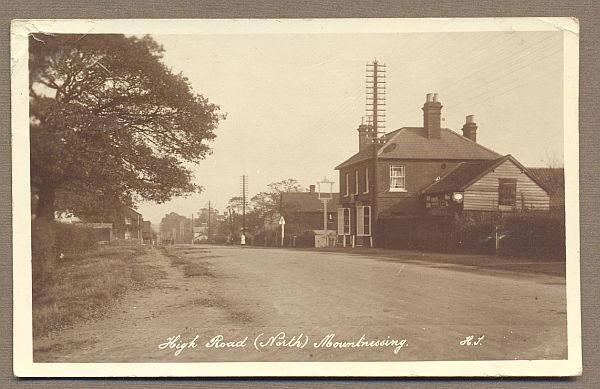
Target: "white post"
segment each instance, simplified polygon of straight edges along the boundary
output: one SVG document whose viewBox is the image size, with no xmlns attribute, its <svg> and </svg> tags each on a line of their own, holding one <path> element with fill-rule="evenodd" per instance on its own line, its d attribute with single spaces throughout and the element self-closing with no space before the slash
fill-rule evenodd
<svg viewBox="0 0 600 389">
<path fill-rule="evenodd" d="M 279 222 L 279 223 L 281 226 L 281 246 L 282 248 L 284 244 L 285 226 L 285 220 L 283 216 L 281 216 Z M 275 245 L 276 243 L 276 239 L 274 243 Z"/>
<path fill-rule="evenodd" d="M 327 205 L 328 199 L 323 199 L 324 207 L 324 213 L 323 220 L 324 226 L 323 228 L 326 235 L 327 233 Z"/>
<path fill-rule="evenodd" d="M 328 223 L 327 216 L 327 205 L 329 198 L 324 198 L 320 199 L 322 200 L 324 207 L 323 221 L 323 225 L 324 235 L 326 243 L 326 247 L 329 247 L 328 232 L 328 228 L 327 221 Z"/>
<path fill-rule="evenodd" d="M 498 227 L 496 224 L 495 229 L 495 253 L 497 254 L 499 247 L 499 240 Z"/>
</svg>

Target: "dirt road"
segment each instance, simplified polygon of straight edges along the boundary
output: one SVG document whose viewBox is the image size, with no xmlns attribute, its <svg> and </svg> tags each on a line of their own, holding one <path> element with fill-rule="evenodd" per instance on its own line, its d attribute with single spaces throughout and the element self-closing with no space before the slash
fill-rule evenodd
<svg viewBox="0 0 600 389">
<path fill-rule="evenodd" d="M 158 287 L 130 293 L 117 303 L 106 318 L 80 323 L 74 327 L 34 341 L 34 360 L 58 362 L 245 361 L 376 361 L 494 359 L 566 359 L 566 310 L 564 277 L 538 273 L 511 273 L 461 265 L 446 266 L 435 263 L 428 264 L 425 256 L 421 262 L 344 253 L 232 247 L 178 246 L 167 250 L 152 249 L 147 262 L 167 272 Z M 205 270 L 187 274 L 184 263 L 195 264 Z M 222 336 L 221 347 L 206 347 L 215 336 Z M 180 335 L 178 339 L 170 344 L 166 339 Z M 177 356 L 177 343 L 182 348 Z"/>
</svg>

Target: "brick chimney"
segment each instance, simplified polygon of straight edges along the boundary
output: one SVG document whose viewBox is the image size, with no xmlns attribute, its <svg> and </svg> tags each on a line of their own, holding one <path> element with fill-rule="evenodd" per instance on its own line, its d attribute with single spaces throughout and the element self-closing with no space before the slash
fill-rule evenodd
<svg viewBox="0 0 600 389">
<path fill-rule="evenodd" d="M 477 125 L 474 121 L 474 115 L 469 115 L 467 116 L 466 117 L 466 121 L 462 128 L 463 136 L 473 141 L 474 142 L 476 142 Z"/>
<path fill-rule="evenodd" d="M 311 193 L 315 193 L 316 187 L 315 185 L 309 185 L 309 192 Z"/>
<path fill-rule="evenodd" d="M 424 124 L 425 134 L 427 138 L 432 139 L 436 138 L 440 139 L 441 127 L 441 110 L 442 106 L 438 99 L 438 93 L 428 93 L 426 96 L 426 101 L 423 107 L 424 117 Z"/>
<path fill-rule="evenodd" d="M 371 144 L 371 139 L 373 139 L 374 134 L 374 130 L 372 126 L 370 125 L 365 124 L 361 124 L 358 128 L 357 130 L 359 134 L 359 152 L 365 150 L 369 149 L 368 148 Z"/>
</svg>

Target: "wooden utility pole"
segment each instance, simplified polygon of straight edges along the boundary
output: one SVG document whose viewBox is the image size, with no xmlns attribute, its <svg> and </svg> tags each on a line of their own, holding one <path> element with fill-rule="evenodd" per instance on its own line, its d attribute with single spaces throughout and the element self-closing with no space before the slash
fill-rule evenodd
<svg viewBox="0 0 600 389">
<path fill-rule="evenodd" d="M 208 224 L 207 237 L 208 243 L 210 243 L 211 231 L 211 202 L 209 199 L 208 206 Z"/>
<path fill-rule="evenodd" d="M 243 175 L 243 184 L 242 195 L 243 199 L 242 204 L 243 215 L 242 222 L 242 231 L 245 236 L 246 224 L 245 218 L 246 212 L 246 177 L 247 176 Z"/>
<path fill-rule="evenodd" d="M 248 179 L 247 175 L 243 174 L 241 178 L 242 205 L 242 236 L 241 241 L 243 246 L 245 244 L 246 226 L 246 202 L 248 186 Z"/>
<path fill-rule="evenodd" d="M 379 133 L 385 133 L 386 108 L 386 65 L 375 60 L 371 63 L 368 63 L 366 71 L 367 93 L 366 104 L 367 124 L 371 125 L 373 129 L 372 134 L 372 179 L 369 180 L 370 191 L 372 198 L 371 203 L 370 226 L 371 232 L 370 241 L 370 245 L 373 246 L 373 237 L 376 233 L 377 229 L 378 201 L 377 187 L 378 179 L 378 151 L 380 142 Z"/>
</svg>

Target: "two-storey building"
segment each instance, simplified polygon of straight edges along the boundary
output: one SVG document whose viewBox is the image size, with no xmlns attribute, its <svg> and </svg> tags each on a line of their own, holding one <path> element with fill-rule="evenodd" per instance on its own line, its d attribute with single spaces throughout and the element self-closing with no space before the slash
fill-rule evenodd
<svg viewBox="0 0 600 389">
<path fill-rule="evenodd" d="M 467 116 L 461 135 L 449 129 L 441 127 L 441 105 L 436 94 L 427 94 L 423 109 L 423 127 L 404 127 L 377 137 L 370 125 L 360 125 L 358 129 L 359 151 L 335 168 L 340 172 L 340 207 L 338 211 L 338 233 L 344 242 L 365 246 L 386 245 L 393 240 L 396 246 L 410 246 L 411 236 L 414 231 L 426 225 L 441 230 L 448 219 L 465 210 L 499 212 L 526 208 L 541 210 L 548 210 L 549 197 L 547 192 L 533 175 L 512 156 L 503 156 L 477 143 L 477 126 L 472 115 Z M 438 217 L 431 223 L 431 217 Z"/>
</svg>

